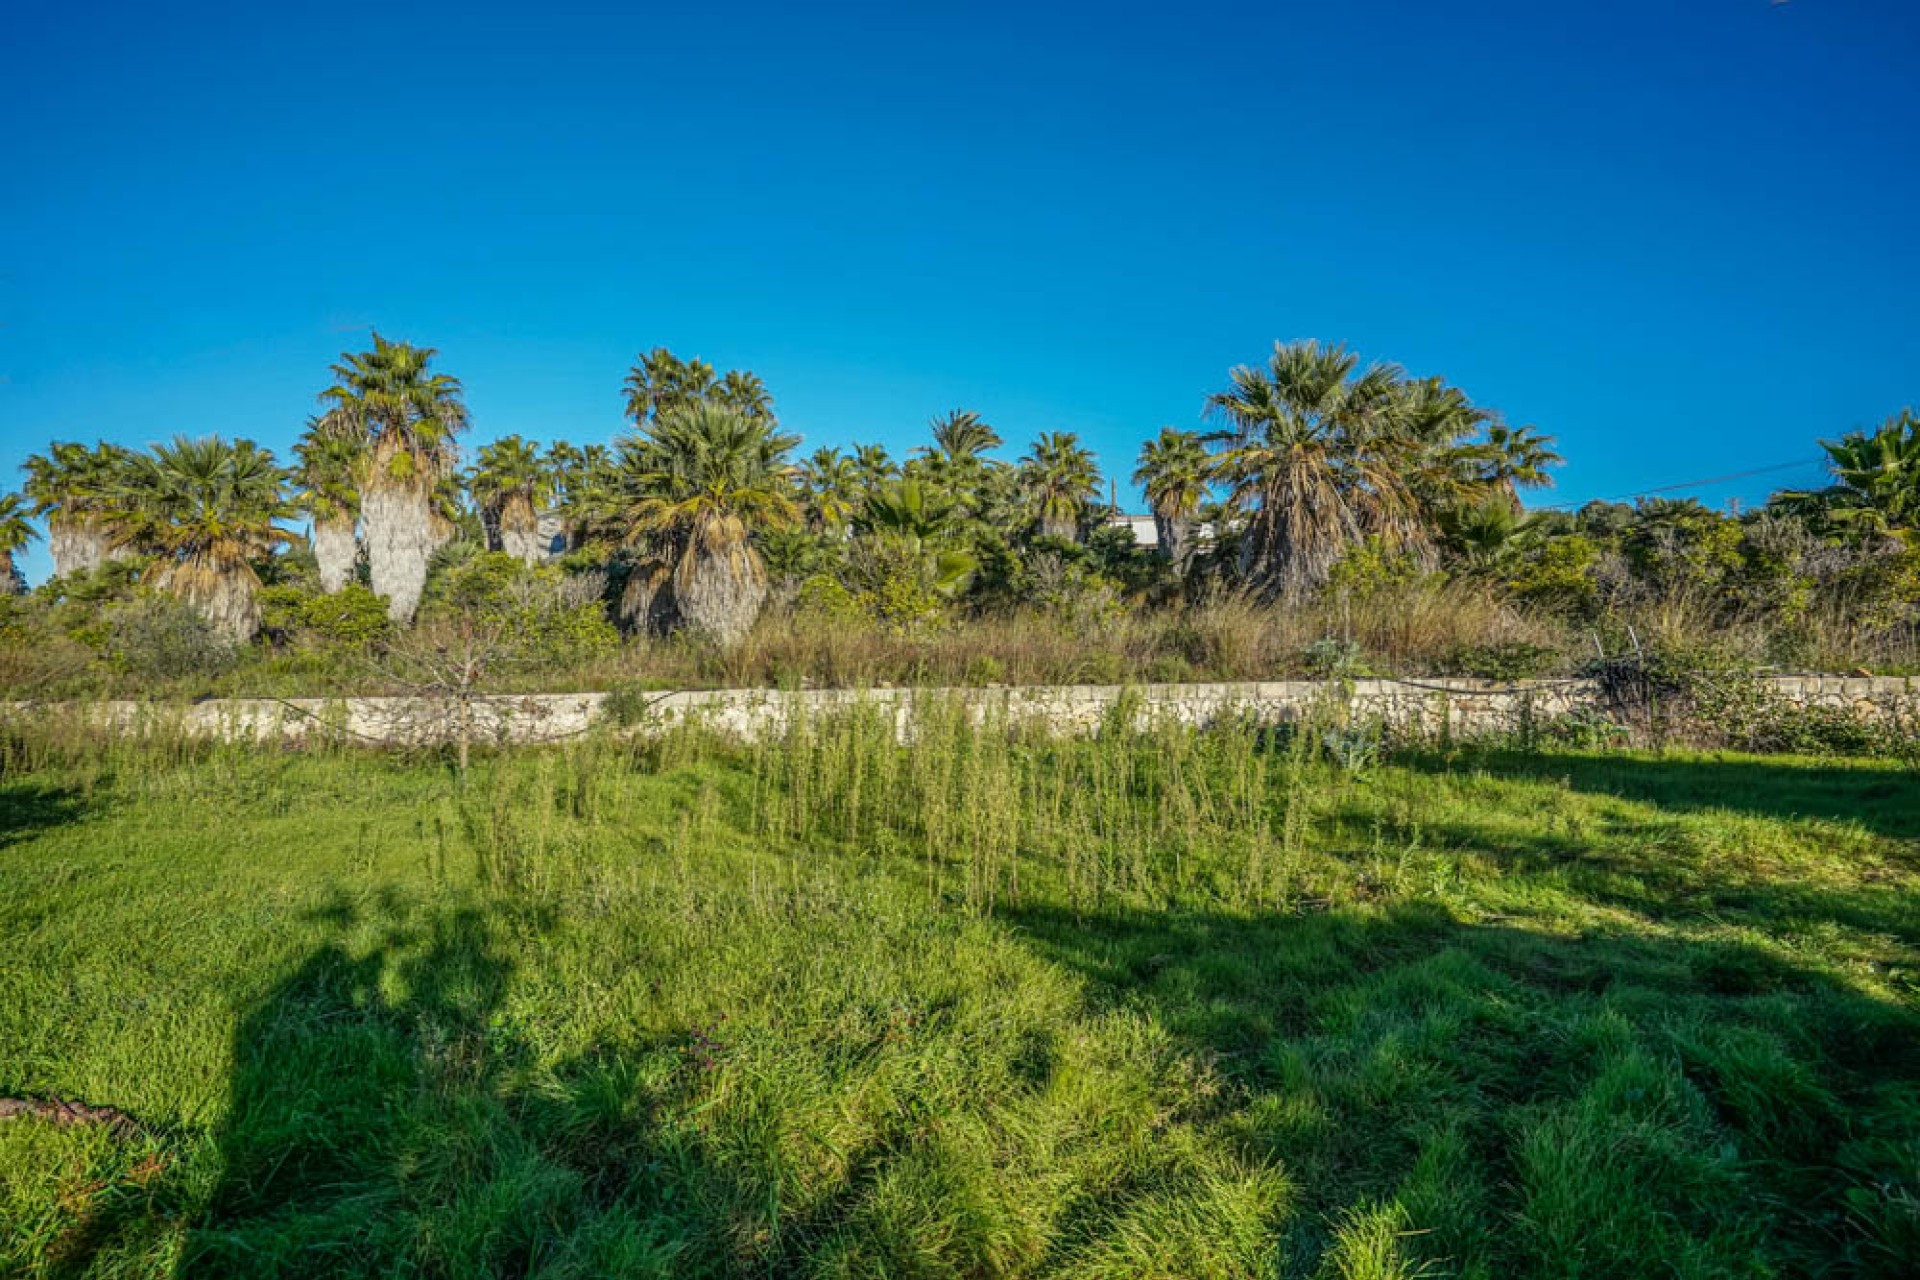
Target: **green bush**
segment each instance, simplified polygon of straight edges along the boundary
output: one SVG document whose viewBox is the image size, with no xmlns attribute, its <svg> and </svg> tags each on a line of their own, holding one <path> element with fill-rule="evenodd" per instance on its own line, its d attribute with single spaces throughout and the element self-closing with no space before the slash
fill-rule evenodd
<svg viewBox="0 0 1920 1280">
<path fill-rule="evenodd" d="M 1313 642 L 1302 648 L 1299 661 L 1308 674 L 1320 679 L 1361 677 L 1369 674 L 1360 648 L 1354 641 L 1328 637 Z"/>
<path fill-rule="evenodd" d="M 148 594 L 125 604 L 112 606 L 105 614 L 103 656 L 114 671 L 142 680 L 157 681 L 211 677 L 231 669 L 238 657 L 236 647 L 220 636 L 204 616 L 187 604 L 162 594 Z"/>
<path fill-rule="evenodd" d="M 800 585 L 795 607 L 796 612 L 804 616 L 839 622 L 857 621 L 864 618 L 865 612 L 857 596 L 838 579 L 828 574 L 820 573 L 806 578 Z"/>
<path fill-rule="evenodd" d="M 390 635 L 392 628 L 385 602 L 367 587 L 356 583 L 330 594 L 295 585 L 267 587 L 259 595 L 263 628 L 275 636 L 289 639 L 308 638 L 323 644 L 358 647 L 381 641 Z"/>
<path fill-rule="evenodd" d="M 1371 537 L 1351 547 L 1333 564 L 1328 574 L 1327 589 L 1333 594 L 1354 599 L 1363 599 L 1405 589 L 1423 577 L 1419 564 L 1410 556 L 1390 548 L 1377 537 Z"/>
<path fill-rule="evenodd" d="M 1576 534 L 1551 539 L 1544 543 L 1537 554 L 1507 579 L 1505 588 L 1514 600 L 1566 616 L 1589 617 L 1598 600 L 1598 585 L 1593 572 L 1600 558 L 1599 547 L 1589 538 Z"/>
<path fill-rule="evenodd" d="M 1521 641 L 1507 641 L 1486 644 L 1459 646 L 1450 653 L 1443 664 L 1447 673 L 1508 682 L 1535 678 L 1550 670 L 1559 654 L 1554 648 Z"/>
</svg>

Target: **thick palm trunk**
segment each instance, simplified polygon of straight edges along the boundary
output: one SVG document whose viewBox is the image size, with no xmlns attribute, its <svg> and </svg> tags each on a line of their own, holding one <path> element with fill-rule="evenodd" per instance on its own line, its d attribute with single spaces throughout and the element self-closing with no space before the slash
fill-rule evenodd
<svg viewBox="0 0 1920 1280">
<path fill-rule="evenodd" d="M 744 542 L 720 549 L 695 543 L 682 558 L 674 573 L 674 606 L 683 625 L 723 649 L 734 648 L 744 640 L 757 619 L 768 592 L 766 571 L 756 552 Z"/>
<path fill-rule="evenodd" d="M 105 563 L 109 557 L 109 544 L 106 534 L 90 521 L 56 517 L 49 521 L 49 547 L 54 566 L 55 576 L 89 572 Z"/>
<path fill-rule="evenodd" d="M 444 539 L 437 530 L 431 503 L 431 491 L 424 486 L 377 476 L 362 494 L 362 517 L 372 590 L 387 599 L 389 618 L 400 625 L 410 624 L 418 608 L 431 556 Z"/>
<path fill-rule="evenodd" d="M 201 613 L 222 637 L 236 644 L 248 643 L 259 631 L 259 611 L 257 601 L 258 579 L 249 565 L 241 563 L 222 567 L 187 564 L 173 569 L 164 580 L 165 587 Z"/>
<path fill-rule="evenodd" d="M 634 565 L 627 577 L 619 605 L 620 624 L 629 632 L 644 634 L 663 634 L 673 626 L 672 593 L 670 587 L 671 567 L 662 560 L 649 558 Z"/>
<path fill-rule="evenodd" d="M 1040 530 L 1043 536 L 1054 537 L 1069 541 L 1077 540 L 1077 521 L 1069 517 L 1042 516 L 1040 523 Z"/>
<path fill-rule="evenodd" d="M 338 593 L 352 581 L 358 556 L 358 547 L 355 535 L 355 519 L 348 514 L 325 518 L 316 515 L 312 522 L 312 542 L 322 589 L 327 593 Z"/>
<path fill-rule="evenodd" d="M 538 516 L 530 502 L 519 497 L 509 499 L 499 512 L 498 525 L 499 549 L 530 566 L 535 565 L 542 557 L 545 547 L 540 535 Z"/>
<path fill-rule="evenodd" d="M 12 552 L 8 550 L 0 549 L 0 595 L 16 595 L 23 594 L 25 590 L 25 581 L 14 562 Z"/>
</svg>

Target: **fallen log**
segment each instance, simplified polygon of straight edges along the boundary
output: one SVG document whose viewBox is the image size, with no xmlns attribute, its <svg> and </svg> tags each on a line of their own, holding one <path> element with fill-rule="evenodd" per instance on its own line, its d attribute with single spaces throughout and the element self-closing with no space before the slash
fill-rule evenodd
<svg viewBox="0 0 1920 1280">
<path fill-rule="evenodd" d="M 36 1118 L 61 1127 L 96 1126 L 105 1127 L 117 1136 L 128 1137 L 145 1132 L 145 1127 L 132 1117 L 112 1106 L 95 1106 L 82 1102 L 51 1098 L 0 1097 L 0 1121 L 22 1117 Z"/>
</svg>

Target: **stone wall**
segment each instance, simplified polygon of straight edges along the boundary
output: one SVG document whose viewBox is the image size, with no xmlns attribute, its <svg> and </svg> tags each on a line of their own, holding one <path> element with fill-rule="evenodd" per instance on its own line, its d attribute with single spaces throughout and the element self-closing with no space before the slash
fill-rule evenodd
<svg viewBox="0 0 1920 1280">
<path fill-rule="evenodd" d="M 796 713 L 816 717 L 855 706 L 885 709 L 903 738 L 910 735 L 915 705 L 957 703 L 975 718 L 1068 733 L 1090 733 L 1124 707 L 1139 727 L 1169 721 L 1202 726 L 1225 715 L 1248 715 L 1270 722 L 1292 720 L 1331 704 L 1355 721 L 1381 724 L 1398 735 L 1467 738 L 1523 730 L 1578 712 L 1618 716 L 1600 686 L 1584 679 L 1513 684 L 1469 680 L 1292 681 L 1164 685 L 778 691 L 759 689 L 666 692 L 622 698 L 631 732 L 646 732 L 693 720 L 747 739 L 782 729 Z M 573 738 L 605 721 L 606 694 L 591 693 L 479 698 L 465 704 L 409 698 L 215 700 L 184 706 L 115 702 L 76 704 L 8 704 L 7 715 L 82 716 L 132 733 L 176 729 L 237 739 L 335 737 L 396 744 L 450 741 L 464 733 L 474 742 L 539 743 Z M 1865 719 L 1900 725 L 1920 724 L 1920 678 L 1764 677 L 1761 685 L 1783 700 L 1805 706 L 1846 709 Z"/>
</svg>

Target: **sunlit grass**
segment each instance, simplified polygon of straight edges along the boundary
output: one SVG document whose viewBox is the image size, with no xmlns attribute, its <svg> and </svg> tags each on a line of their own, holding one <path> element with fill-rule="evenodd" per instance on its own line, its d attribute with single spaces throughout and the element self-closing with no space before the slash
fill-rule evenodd
<svg viewBox="0 0 1920 1280">
<path fill-rule="evenodd" d="M 41 1274 L 1535 1276 L 1903 1273 L 1920 1241 L 1920 782 L 1897 766 L 1732 757 L 1492 753 L 1407 757 L 1353 774 L 1322 761 L 1313 740 L 1233 727 L 1068 741 L 1023 739 L 933 707 L 906 748 L 872 715 L 797 724 L 783 741 L 733 748 L 693 733 L 483 759 L 463 778 L 437 761 L 171 743 L 10 742 L 0 808 L 0 1094 L 68 1097 L 122 1109 L 139 1133 L 0 1120 L 0 1273 Z"/>
</svg>

